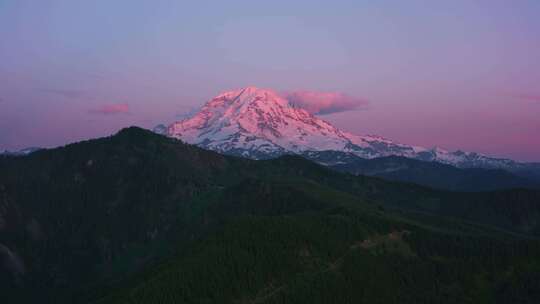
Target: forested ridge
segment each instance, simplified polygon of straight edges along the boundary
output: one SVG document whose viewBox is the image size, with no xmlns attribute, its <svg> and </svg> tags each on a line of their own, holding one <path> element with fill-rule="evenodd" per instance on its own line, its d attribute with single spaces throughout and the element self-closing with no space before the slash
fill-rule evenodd
<svg viewBox="0 0 540 304">
<path fill-rule="evenodd" d="M 111 137 L 83 142 L 56 149 L 39 151 L 26 157 L 0 157 L 0 262 L 0 291 L 10 303 L 172 303 L 540 303 L 540 192 L 523 189 L 476 193 L 449 192 L 375 178 L 334 172 L 297 156 L 286 156 L 273 160 L 255 161 L 221 155 L 137 128 L 128 128 Z"/>
</svg>

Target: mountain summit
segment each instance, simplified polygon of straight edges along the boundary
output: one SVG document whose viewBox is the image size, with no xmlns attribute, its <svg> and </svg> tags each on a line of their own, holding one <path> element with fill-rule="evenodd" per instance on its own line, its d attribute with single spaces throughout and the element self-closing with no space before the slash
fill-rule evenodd
<svg viewBox="0 0 540 304">
<path fill-rule="evenodd" d="M 176 123 L 169 127 L 169 134 L 188 142 L 222 152 L 236 152 L 246 157 L 262 158 L 292 152 L 297 153 L 308 150 L 342 150 L 350 142 L 342 132 L 323 120 L 319 119 L 302 109 L 293 107 L 288 101 L 271 90 L 249 87 L 242 89 L 223 93 L 213 99 L 205 105 L 199 113 L 188 119 Z"/>
<path fill-rule="evenodd" d="M 346 132 L 294 105 L 273 90 L 254 87 L 248 87 L 241 89 L 225 92 L 206 103 L 198 113 L 191 117 L 174 123 L 167 128 L 167 135 L 180 139 L 188 143 L 223 153 L 258 159 L 270 158 L 285 154 L 302 154 L 314 159 L 320 158 L 318 153 L 336 151 L 342 154 L 333 159 L 333 163 L 339 162 L 341 158 L 352 155 L 366 159 L 395 155 L 429 161 L 435 161 L 462 167 L 505 168 L 513 168 L 521 165 L 511 160 L 491 158 L 480 154 L 459 151 L 451 152 L 438 148 L 430 149 L 402 144 L 377 136 L 359 136 Z"/>
<path fill-rule="evenodd" d="M 273 90 L 248 87 L 241 89 L 223 93 L 214 98 L 203 107 L 200 112 L 190 118 L 172 124 L 168 129 L 169 135 L 190 143 L 221 152 L 255 158 L 267 158 L 288 153 L 303 153 L 309 151 L 334 151 L 351 152 L 367 158 L 372 158 L 384 154 L 381 149 L 375 149 L 375 145 L 401 155 L 411 156 L 415 152 L 412 147 L 396 144 L 381 138 L 373 137 L 361 137 L 350 134 L 335 127 L 328 122 L 316 117 L 305 110 L 294 106 L 287 100 Z"/>
</svg>

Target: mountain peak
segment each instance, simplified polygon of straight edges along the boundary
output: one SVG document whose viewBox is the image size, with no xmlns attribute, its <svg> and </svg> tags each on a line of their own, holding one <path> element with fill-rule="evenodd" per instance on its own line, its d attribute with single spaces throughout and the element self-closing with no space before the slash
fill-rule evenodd
<svg viewBox="0 0 540 304">
<path fill-rule="evenodd" d="M 496 159 L 475 153 L 463 152 L 450 152 L 439 148 L 429 149 L 397 143 L 383 137 L 373 135 L 359 136 L 346 132 L 292 104 L 274 90 L 261 88 L 254 86 L 248 86 L 243 88 L 221 93 L 203 106 L 200 112 L 191 117 L 172 124 L 167 129 L 167 135 L 180 139 L 185 142 L 223 153 L 258 159 L 269 158 L 291 153 L 304 155 L 328 151 L 351 153 L 362 158 L 374 158 L 394 155 L 455 165 L 459 167 L 504 167 L 518 165 L 513 161 Z"/>
<path fill-rule="evenodd" d="M 349 152 L 367 158 L 397 154 L 410 157 L 415 151 L 412 147 L 396 144 L 389 140 L 367 136 L 358 136 L 342 131 L 331 124 L 309 113 L 305 110 L 292 105 L 288 100 L 281 96 L 274 90 L 249 86 L 242 88 L 222 93 L 205 104 L 199 113 L 192 117 L 175 123 L 170 126 L 167 133 L 186 142 L 221 152 L 255 158 L 264 158 L 273 157 L 289 153 L 304 153 L 308 151 L 336 151 Z"/>
<path fill-rule="evenodd" d="M 349 142 L 342 132 L 327 122 L 312 115 L 303 109 L 292 106 L 288 101 L 273 90 L 251 86 L 222 93 L 205 104 L 199 113 L 192 117 L 175 123 L 168 128 L 169 135 L 183 140 L 187 142 L 222 152 L 233 150 L 242 150 L 242 155 L 247 157 L 262 153 L 269 153 L 273 156 L 282 155 L 289 151 L 297 153 L 306 150 L 314 150 L 343 149 Z"/>
<path fill-rule="evenodd" d="M 274 93 L 274 91 L 270 89 L 255 87 L 257 86 L 247 86 L 242 89 L 243 93 L 249 94 L 258 93 L 267 93 L 269 92 Z"/>
<path fill-rule="evenodd" d="M 277 94 L 274 90 L 265 88 L 261 88 L 254 86 L 247 86 L 236 90 L 225 92 L 227 93 L 234 92 L 232 93 L 242 94 L 253 95 L 272 94 L 277 95 Z"/>
<path fill-rule="evenodd" d="M 252 86 L 247 87 L 230 91 L 224 92 L 220 94 L 207 103 L 207 106 L 220 106 L 224 104 L 228 106 L 232 104 L 240 105 L 249 104 L 257 104 L 258 101 L 263 101 L 267 103 L 274 103 L 278 104 L 282 106 L 289 106 L 288 101 L 282 97 L 275 91 L 270 89 L 265 89 Z"/>
</svg>

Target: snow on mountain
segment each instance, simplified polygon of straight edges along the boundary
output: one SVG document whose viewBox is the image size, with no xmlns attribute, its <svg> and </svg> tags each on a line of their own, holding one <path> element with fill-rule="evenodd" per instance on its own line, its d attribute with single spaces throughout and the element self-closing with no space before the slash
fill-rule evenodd
<svg viewBox="0 0 540 304">
<path fill-rule="evenodd" d="M 394 155 L 455 165 L 461 167 L 512 168 L 521 164 L 511 160 L 491 158 L 481 154 L 459 151 L 451 152 L 438 148 L 430 149 L 402 144 L 377 136 L 359 136 L 340 130 L 328 122 L 312 115 L 305 110 L 294 106 L 274 91 L 252 87 L 248 87 L 241 89 L 222 93 L 205 104 L 200 112 L 186 119 L 174 123 L 167 128 L 167 135 L 180 139 L 185 142 L 215 151 L 257 159 L 269 158 L 290 153 L 301 154 L 317 158 L 315 154 L 326 151 L 332 151 L 349 154 L 364 158 L 373 158 Z"/>
<path fill-rule="evenodd" d="M 206 104 L 199 113 L 188 119 L 172 124 L 168 130 L 169 135 L 203 147 L 223 152 L 242 150 L 241 155 L 258 158 L 261 153 L 270 156 L 277 155 L 289 152 L 297 153 L 308 150 L 343 150 L 350 143 L 345 134 L 327 122 L 315 117 L 304 110 L 291 106 L 289 102 L 271 90 L 265 90 L 252 87 L 224 93 L 216 97 Z"/>
</svg>

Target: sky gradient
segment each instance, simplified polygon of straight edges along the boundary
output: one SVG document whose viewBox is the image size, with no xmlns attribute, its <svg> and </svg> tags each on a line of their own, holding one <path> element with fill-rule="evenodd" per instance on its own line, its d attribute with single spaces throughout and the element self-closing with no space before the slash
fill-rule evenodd
<svg viewBox="0 0 540 304">
<path fill-rule="evenodd" d="M 251 85 L 274 89 L 287 94 L 298 92 L 313 97 L 310 92 L 322 92 L 333 98 L 346 95 L 347 102 L 359 101 L 360 107 L 334 107 L 322 117 L 347 131 L 360 134 L 377 134 L 403 143 L 454 150 L 458 149 L 524 161 L 540 161 L 540 0 L 373 1 L 152 1 L 0 0 L 0 149 L 14 150 L 30 146 L 50 147 L 89 138 L 108 135 L 129 124 L 147 127 L 175 121 L 222 91 Z"/>
</svg>

